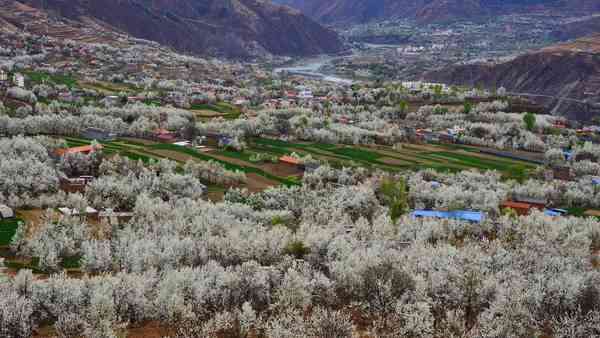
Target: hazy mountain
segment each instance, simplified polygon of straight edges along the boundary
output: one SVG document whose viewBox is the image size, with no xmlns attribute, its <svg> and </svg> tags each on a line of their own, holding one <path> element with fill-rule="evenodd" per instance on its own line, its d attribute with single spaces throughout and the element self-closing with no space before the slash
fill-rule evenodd
<svg viewBox="0 0 600 338">
<path fill-rule="evenodd" d="M 495 15 L 515 11 L 529 10 L 533 8 L 552 8 L 573 10 L 592 9 L 600 9 L 600 1 L 594 0 L 330 0 L 326 1 L 320 0 L 274 0 L 275 2 L 296 8 L 319 21 L 329 23 L 337 22 L 348 23 L 366 22 L 371 20 L 397 18 L 414 18 L 425 22 L 482 17 L 489 15 Z"/>
<path fill-rule="evenodd" d="M 588 119 L 599 112 L 600 94 L 600 34 L 553 46 L 520 56 L 509 62 L 498 64 L 474 64 L 454 66 L 430 72 L 424 75 L 425 80 L 430 80 L 459 85 L 482 86 L 488 88 L 497 88 L 504 87 L 510 92 L 545 95 L 550 96 L 534 98 L 548 108 L 564 113 L 575 119 Z M 595 105 L 589 106 L 572 100 L 589 102 Z"/>
<path fill-rule="evenodd" d="M 274 5 L 267 1 L 257 0 L 68 0 L 19 0 L 19 1 L 48 11 L 54 15 L 76 20 L 91 18 L 98 20 L 136 37 L 156 41 L 162 44 L 171 46 L 179 50 L 202 54 L 219 55 L 236 57 L 265 52 L 280 55 L 304 55 L 339 52 L 343 47 L 336 33 L 323 27 L 299 12 L 283 6 Z"/>
</svg>

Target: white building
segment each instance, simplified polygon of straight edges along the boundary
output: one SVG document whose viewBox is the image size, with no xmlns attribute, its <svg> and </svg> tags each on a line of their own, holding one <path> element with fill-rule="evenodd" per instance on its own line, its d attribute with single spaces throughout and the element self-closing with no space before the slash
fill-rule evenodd
<svg viewBox="0 0 600 338">
<path fill-rule="evenodd" d="M 18 73 L 15 73 L 13 76 L 13 84 L 18 87 L 23 88 L 25 87 L 25 78 L 22 74 Z"/>
<path fill-rule="evenodd" d="M 0 69 L 0 82 L 6 82 L 8 79 L 8 75 L 4 70 Z"/>
<path fill-rule="evenodd" d="M 15 217 L 15 215 L 14 210 L 13 210 L 9 207 L 3 204 L 0 204 L 0 220 L 6 219 L 10 219 Z"/>
<path fill-rule="evenodd" d="M 312 99 L 314 98 L 313 94 L 311 90 L 303 90 L 299 92 L 298 97 L 300 99 Z"/>
</svg>

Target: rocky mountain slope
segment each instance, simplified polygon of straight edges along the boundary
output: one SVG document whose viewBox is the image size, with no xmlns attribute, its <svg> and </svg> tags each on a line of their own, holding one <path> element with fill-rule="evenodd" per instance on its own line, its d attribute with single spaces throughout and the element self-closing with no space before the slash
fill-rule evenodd
<svg viewBox="0 0 600 338">
<path fill-rule="evenodd" d="M 424 75 L 424 79 L 458 85 L 482 86 L 488 88 L 496 88 L 505 87 L 509 92 L 527 94 L 527 98 L 543 104 L 557 114 L 564 114 L 571 118 L 586 120 L 600 113 L 600 34 L 570 42 L 550 47 L 520 56 L 509 62 L 497 64 L 474 64 L 454 66 L 430 72 Z"/>
<path fill-rule="evenodd" d="M 344 48 L 336 33 L 323 27 L 299 12 L 283 6 L 274 5 L 267 1 L 259 0 L 74 0 L 18 0 L 23 4 L 47 11 L 52 16 L 78 21 L 94 20 L 136 37 L 154 41 L 170 46 L 180 51 L 198 54 L 234 57 L 243 57 L 268 53 L 278 55 L 306 55 L 337 52 Z"/>
<path fill-rule="evenodd" d="M 373 20 L 397 18 L 412 18 L 425 22 L 443 21 L 466 18 L 471 19 L 523 10 L 539 9 L 596 10 L 600 10 L 600 1 L 592 0 L 330 0 L 326 1 L 320 0 L 274 0 L 275 2 L 296 8 L 319 21 L 329 23 L 360 23 Z"/>
<path fill-rule="evenodd" d="M 562 25 L 558 26 L 551 34 L 553 39 L 560 40 L 565 40 L 574 39 L 585 36 L 600 32 L 600 16 L 593 16 L 591 17 L 585 17 L 575 21 Z"/>
</svg>

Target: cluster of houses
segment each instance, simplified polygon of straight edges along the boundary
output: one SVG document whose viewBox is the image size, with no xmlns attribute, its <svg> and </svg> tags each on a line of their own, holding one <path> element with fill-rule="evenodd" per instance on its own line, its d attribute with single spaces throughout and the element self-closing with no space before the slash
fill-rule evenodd
<svg viewBox="0 0 600 338">
<path fill-rule="evenodd" d="M 534 209 L 543 212 L 546 216 L 558 217 L 566 215 L 569 211 L 562 209 L 547 207 L 547 201 L 535 198 L 520 196 L 514 198 L 504 202 L 499 206 L 503 210 L 512 210 L 518 215 L 529 215 Z M 473 223 L 482 223 L 486 218 L 486 213 L 481 211 L 465 210 L 413 210 L 410 215 L 412 219 L 425 218 L 429 218 L 444 219 L 462 221 Z"/>
<path fill-rule="evenodd" d="M 63 191 L 71 193 L 83 193 L 87 185 L 94 180 L 94 176 L 81 176 L 77 177 L 64 177 L 60 179 L 60 187 Z M 103 147 L 100 143 L 95 145 L 87 145 L 68 148 L 61 148 L 56 150 L 54 154 L 57 158 L 64 156 L 68 154 L 85 154 L 87 155 L 96 151 L 103 149 Z"/>
<path fill-rule="evenodd" d="M 425 90 L 435 90 L 437 87 L 444 94 L 450 94 L 451 89 L 448 85 L 441 83 L 433 83 L 418 81 L 402 81 L 402 87 L 406 89 L 412 93 L 419 93 Z"/>
<path fill-rule="evenodd" d="M 20 73 L 15 73 L 11 75 L 13 76 L 9 76 L 9 73 L 2 69 L 0 69 L 0 86 L 4 86 L 7 87 L 12 85 L 17 87 L 24 88 L 25 86 L 25 77 L 24 75 Z"/>
<path fill-rule="evenodd" d="M 534 210 L 542 211 L 545 214 L 549 216 L 562 216 L 567 214 L 567 210 L 547 207 L 548 203 L 545 199 L 535 198 L 524 196 L 515 196 L 513 199 L 506 201 L 501 204 L 501 209 L 508 209 L 514 211 L 518 215 L 528 215 Z"/>
</svg>

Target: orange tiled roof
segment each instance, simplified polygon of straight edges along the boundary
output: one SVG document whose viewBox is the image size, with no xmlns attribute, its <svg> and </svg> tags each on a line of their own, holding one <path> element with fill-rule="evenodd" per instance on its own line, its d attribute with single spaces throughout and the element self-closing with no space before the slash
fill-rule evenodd
<svg viewBox="0 0 600 338">
<path fill-rule="evenodd" d="M 103 148 L 102 144 L 97 144 L 95 147 L 91 145 L 79 146 L 80 147 L 65 148 L 56 150 L 56 153 L 60 156 L 65 155 L 63 154 L 82 153 L 89 153 Z"/>
<path fill-rule="evenodd" d="M 299 165 L 300 163 L 300 162 L 297 158 L 290 156 L 283 156 L 279 158 L 280 161 L 286 163 L 290 164 Z"/>
<path fill-rule="evenodd" d="M 509 201 L 504 201 L 501 206 L 504 207 L 518 209 L 531 209 L 532 207 L 532 205 L 528 203 L 519 202 Z"/>
</svg>

